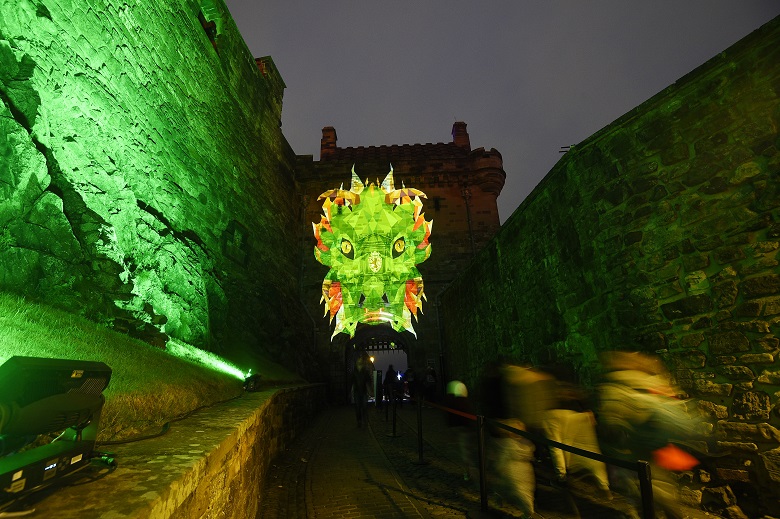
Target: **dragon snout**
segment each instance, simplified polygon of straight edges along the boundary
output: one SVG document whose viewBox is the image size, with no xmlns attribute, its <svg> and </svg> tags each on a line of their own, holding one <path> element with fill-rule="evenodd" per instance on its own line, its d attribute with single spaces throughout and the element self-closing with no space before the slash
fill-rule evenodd
<svg viewBox="0 0 780 519">
<path fill-rule="evenodd" d="M 357 306 L 361 308 L 377 308 L 389 306 L 390 304 L 389 298 L 386 292 L 383 292 L 380 298 L 371 300 L 369 300 L 365 293 L 361 293 L 358 301 Z"/>
</svg>

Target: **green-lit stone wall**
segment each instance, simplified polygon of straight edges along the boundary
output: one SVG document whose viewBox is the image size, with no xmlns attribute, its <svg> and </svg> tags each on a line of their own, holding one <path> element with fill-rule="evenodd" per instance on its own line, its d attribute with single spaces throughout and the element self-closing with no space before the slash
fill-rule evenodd
<svg viewBox="0 0 780 519">
<path fill-rule="evenodd" d="M 775 498 L 780 480 L 780 290 L 780 137 L 780 19 L 776 19 L 577 146 L 565 155 L 480 254 L 477 261 L 441 297 L 448 375 L 462 377 L 475 386 L 484 364 L 503 355 L 540 365 L 557 359 L 574 362 L 586 382 L 593 382 L 598 372 L 598 352 L 614 349 L 658 351 L 689 395 L 700 398 L 714 439 L 734 452 L 712 476 L 750 493 L 749 485 L 773 483 Z M 750 512 L 750 498 L 739 503 Z"/>
<path fill-rule="evenodd" d="M 219 352 L 227 349 L 258 348 L 294 364 L 312 339 L 310 321 L 298 299 L 299 237 L 289 222 L 301 220 L 292 171 L 294 156 L 280 130 L 281 101 L 284 85 L 270 58 L 260 71 L 221 0 L 115 1 L 107 0 L 0 0 L 0 288 L 68 308 L 153 342 L 163 342 L 164 334 Z"/>
</svg>

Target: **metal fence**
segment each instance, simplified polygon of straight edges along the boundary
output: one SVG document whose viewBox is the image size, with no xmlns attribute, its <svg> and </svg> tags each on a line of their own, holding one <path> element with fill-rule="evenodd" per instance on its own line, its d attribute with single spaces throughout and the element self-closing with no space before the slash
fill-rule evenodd
<svg viewBox="0 0 780 519">
<path fill-rule="evenodd" d="M 577 455 L 636 472 L 638 477 L 641 495 L 641 503 L 642 515 L 644 519 L 654 519 L 655 515 L 650 464 L 646 461 L 629 461 L 589 451 L 555 441 L 542 436 L 509 426 L 500 421 L 480 415 L 474 415 L 426 401 L 426 405 L 443 411 L 461 416 L 477 422 L 478 456 L 481 509 L 486 512 L 489 508 L 488 501 L 486 452 L 485 454 L 486 437 L 485 432 L 488 425 L 494 426 L 525 438 L 537 444 L 560 449 Z M 423 463 L 423 444 L 422 399 L 416 399 L 417 411 L 418 453 L 420 463 Z M 396 407 L 392 404 L 393 412 L 393 435 L 395 435 L 396 421 Z"/>
</svg>

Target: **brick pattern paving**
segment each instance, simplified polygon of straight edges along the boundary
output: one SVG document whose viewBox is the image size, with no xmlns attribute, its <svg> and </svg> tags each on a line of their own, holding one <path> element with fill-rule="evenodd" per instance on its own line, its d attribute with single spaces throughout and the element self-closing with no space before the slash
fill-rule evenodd
<svg viewBox="0 0 780 519">
<path fill-rule="evenodd" d="M 358 428 L 352 410 L 349 406 L 325 410 L 319 414 L 312 427 L 299 437 L 291 448 L 273 462 L 262 494 L 258 519 L 307 518 L 339 518 L 368 517 L 383 518 L 414 517 L 429 518 L 420 498 L 409 491 L 378 442 L 384 439 L 382 433 L 378 431 L 380 417 L 372 412 L 370 423 Z"/>
<path fill-rule="evenodd" d="M 522 517 L 520 511 L 501 499 L 495 492 L 490 492 L 489 511 L 481 512 L 478 478 L 464 482 L 456 438 L 446 426 L 439 410 L 423 408 L 424 447 L 421 461 L 418 445 L 416 407 L 407 404 L 398 409 L 394 435 L 391 417 L 381 410 L 371 409 L 369 425 L 358 428 L 351 407 L 326 408 L 286 452 L 273 462 L 263 490 L 257 519 L 406 518 L 448 519 L 463 518 L 499 518 Z M 584 517 L 613 518 L 629 517 L 633 514 L 620 512 L 616 503 L 606 507 L 590 497 L 549 487 L 540 477 L 537 487 L 537 511 L 546 519 L 566 519 Z"/>
</svg>

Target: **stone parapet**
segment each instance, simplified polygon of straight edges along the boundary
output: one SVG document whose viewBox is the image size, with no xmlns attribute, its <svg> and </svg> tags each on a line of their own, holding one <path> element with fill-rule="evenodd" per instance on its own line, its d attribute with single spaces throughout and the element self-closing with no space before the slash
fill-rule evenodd
<svg viewBox="0 0 780 519">
<path fill-rule="evenodd" d="M 91 467 L 78 474 L 72 485 L 40 492 L 31 518 L 62 519 L 102 518 L 127 519 L 167 519 L 212 518 L 245 519 L 255 517 L 259 506 L 263 507 L 263 496 L 259 494 L 274 456 L 285 449 L 323 407 L 325 394 L 324 385 L 308 385 L 244 394 L 240 398 L 199 411 L 186 419 L 173 423 L 167 434 L 151 439 L 121 445 L 101 447 L 114 452 L 118 465 L 112 470 Z"/>
</svg>

